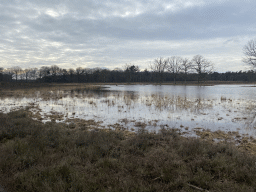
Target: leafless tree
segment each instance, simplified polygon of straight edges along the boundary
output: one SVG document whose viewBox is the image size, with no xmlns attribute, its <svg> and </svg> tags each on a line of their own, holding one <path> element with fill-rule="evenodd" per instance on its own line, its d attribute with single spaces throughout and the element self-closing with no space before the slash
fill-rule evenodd
<svg viewBox="0 0 256 192">
<path fill-rule="evenodd" d="M 18 74 L 19 76 L 22 71 L 22 68 L 18 66 L 15 66 L 11 68 L 12 71 L 15 75 L 16 82 L 17 82 L 18 76 Z"/>
<path fill-rule="evenodd" d="M 256 39 L 252 40 L 251 40 L 244 46 L 243 50 L 245 57 L 244 59 L 243 57 L 243 62 L 250 65 L 254 68 L 256 69 Z"/>
<path fill-rule="evenodd" d="M 67 71 L 69 76 L 70 76 L 70 80 L 73 82 L 74 82 L 74 78 L 75 70 L 73 68 L 69 68 Z"/>
<path fill-rule="evenodd" d="M 72 68 L 68 69 L 69 76 L 70 74 L 71 76 L 75 74 L 75 70 Z"/>
<path fill-rule="evenodd" d="M 54 77 L 58 75 L 59 75 L 60 71 L 61 73 L 61 68 L 60 68 L 56 65 L 52 65 L 50 68 L 50 72 Z"/>
<path fill-rule="evenodd" d="M 185 58 L 182 58 L 181 67 L 181 72 L 185 73 L 184 74 L 185 82 L 186 85 L 187 75 L 191 70 L 192 68 L 192 62 L 188 60 L 190 59 Z"/>
<path fill-rule="evenodd" d="M 172 56 L 172 57 L 167 59 L 167 68 L 168 72 L 172 73 L 174 80 L 174 84 L 176 84 L 176 80 L 177 74 L 181 71 L 182 63 L 182 58 L 178 56 Z"/>
<path fill-rule="evenodd" d="M 161 57 L 156 59 L 155 59 L 152 65 L 151 63 L 149 66 L 152 71 L 158 74 L 160 83 L 161 84 L 163 80 L 163 75 L 166 69 L 167 65 L 167 60 L 166 60 Z"/>
<path fill-rule="evenodd" d="M 79 68 L 76 68 L 76 74 L 78 83 L 79 82 L 81 82 L 81 76 L 83 75 L 84 71 L 85 70 L 81 67 L 77 67 Z"/>
<path fill-rule="evenodd" d="M 192 61 L 192 65 L 193 69 L 197 72 L 198 76 L 198 84 L 200 80 L 205 78 L 206 74 L 212 72 L 213 68 L 213 64 L 209 61 L 204 58 L 204 57 L 200 55 L 197 55 L 193 57 Z"/>
<path fill-rule="evenodd" d="M 50 74 L 51 74 L 53 78 L 53 82 L 54 80 L 56 83 L 57 79 L 57 76 L 62 74 L 60 74 L 62 70 L 62 69 L 56 65 L 52 65 L 50 68 Z"/>
<path fill-rule="evenodd" d="M 24 71 L 25 70 L 22 70 L 19 75 L 19 79 L 22 80 L 24 80 L 26 75 Z"/>
<path fill-rule="evenodd" d="M 61 72 L 62 75 L 66 75 L 65 76 L 69 74 L 67 70 L 68 69 L 62 69 Z"/>
<path fill-rule="evenodd" d="M 83 74 L 84 71 L 82 67 L 78 67 L 77 69 L 76 67 L 76 74 L 79 75 Z"/>
<path fill-rule="evenodd" d="M 36 68 L 31 68 L 29 74 L 29 78 L 33 80 L 36 80 L 37 76 L 37 73 L 38 69 Z"/>
<path fill-rule="evenodd" d="M 38 76 L 40 80 L 41 83 L 42 78 L 50 74 L 50 68 L 46 66 L 42 66 L 38 71 Z"/>
<path fill-rule="evenodd" d="M 67 69 L 61 69 L 62 79 L 62 81 L 66 82 L 70 82 L 70 78 L 68 78 L 69 73 Z"/>
<path fill-rule="evenodd" d="M 31 71 L 31 69 L 29 68 L 23 70 L 23 75 L 25 76 L 26 82 L 27 82 L 29 75 Z"/>
</svg>

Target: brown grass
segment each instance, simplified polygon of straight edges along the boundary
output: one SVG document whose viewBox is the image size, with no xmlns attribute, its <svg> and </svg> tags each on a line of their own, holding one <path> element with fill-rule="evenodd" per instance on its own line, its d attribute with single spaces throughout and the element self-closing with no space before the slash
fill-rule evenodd
<svg viewBox="0 0 256 192">
<path fill-rule="evenodd" d="M 53 99 L 59 99 L 63 97 L 64 91 L 71 91 L 71 96 L 74 91 L 96 91 L 101 89 L 101 85 L 85 84 L 65 83 L 61 84 L 47 83 L 16 83 L 12 82 L 14 83 L 0 83 L 0 97 L 13 97 L 11 96 L 19 97 L 21 96 L 32 97 L 32 98 L 36 96 L 39 91 L 41 94 L 40 96 L 45 99 L 49 99 L 50 97 Z"/>
<path fill-rule="evenodd" d="M 225 142 L 217 144 L 199 139 L 182 137 L 173 129 L 163 129 L 157 134 L 148 133 L 145 129 L 141 128 L 136 134 L 126 135 L 127 130 L 102 130 L 98 129 L 93 131 L 70 128 L 64 124 L 51 122 L 45 124 L 32 120 L 26 111 L 18 111 L 7 114 L 0 114 L 0 182 L 8 192 L 17 191 L 37 192 L 35 191 L 57 191 L 198 191 L 202 190 L 215 191 L 254 191 L 256 184 L 255 166 L 256 156 L 250 154 L 243 150 L 239 150 L 231 143 Z"/>
</svg>

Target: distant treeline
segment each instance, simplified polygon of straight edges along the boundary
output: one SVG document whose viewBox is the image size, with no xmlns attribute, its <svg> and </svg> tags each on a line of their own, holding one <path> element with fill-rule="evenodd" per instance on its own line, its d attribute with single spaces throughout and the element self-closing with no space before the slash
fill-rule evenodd
<svg viewBox="0 0 256 192">
<path fill-rule="evenodd" d="M 138 66 L 131 65 L 126 68 L 128 69 L 116 69 L 112 70 L 96 68 L 92 69 L 82 68 L 80 67 L 75 70 L 73 69 L 62 69 L 56 66 L 46 67 L 39 69 L 29 69 L 21 70 L 17 73 L 14 71 L 11 72 L 6 70 L 0 73 L 0 81 L 16 81 L 31 82 L 31 81 L 47 83 L 55 82 L 62 83 L 81 83 L 94 82 L 121 83 L 144 82 L 153 83 L 181 81 L 198 81 L 199 77 L 201 81 L 240 81 L 251 82 L 256 81 L 256 74 L 253 70 L 247 71 L 232 72 L 220 73 L 216 72 L 200 74 L 191 72 L 186 74 L 184 72 L 174 73 L 166 72 L 148 71 L 147 69 L 142 71 L 139 70 Z"/>
<path fill-rule="evenodd" d="M 85 68 L 79 67 L 75 69 L 72 68 L 68 69 L 61 68 L 56 65 L 49 66 L 43 66 L 40 68 L 35 68 L 23 69 L 18 66 L 6 69 L 0 67 L 0 81 L 24 81 L 26 82 L 31 81 L 47 83 L 55 82 L 62 83 L 79 83 L 96 82 L 119 83 L 146 82 L 157 83 L 183 81 L 197 81 L 198 83 L 202 81 L 245 81 L 249 82 L 256 81 L 256 73 L 252 70 L 248 71 L 230 72 L 223 73 L 213 72 L 214 67 L 213 63 L 209 61 L 199 54 L 190 59 L 174 56 L 167 58 L 156 58 L 149 66 L 149 70 L 140 70 L 139 66 L 136 66 L 131 64 L 127 64 L 122 68 L 115 68 L 113 71 L 105 68 Z"/>
<path fill-rule="evenodd" d="M 69 75 L 71 74 L 45 76 L 41 79 L 37 79 L 37 81 L 48 83 L 52 82 L 67 83 L 77 83 L 96 82 L 121 83 L 144 82 L 152 83 L 184 81 L 198 81 L 198 74 L 192 73 L 186 75 L 182 73 L 176 74 L 171 74 L 165 71 L 162 75 L 162 79 L 159 78 L 160 74 L 157 72 L 150 72 L 146 70 L 141 72 L 135 72 L 135 73 L 127 71 L 103 70 L 98 69 L 90 73 L 84 74 L 75 74 Z M 252 71 L 244 72 L 232 72 L 220 73 L 216 72 L 209 74 L 205 74 L 203 81 L 215 80 L 218 81 L 242 81 L 251 82 L 256 81 L 256 73 Z"/>
</svg>

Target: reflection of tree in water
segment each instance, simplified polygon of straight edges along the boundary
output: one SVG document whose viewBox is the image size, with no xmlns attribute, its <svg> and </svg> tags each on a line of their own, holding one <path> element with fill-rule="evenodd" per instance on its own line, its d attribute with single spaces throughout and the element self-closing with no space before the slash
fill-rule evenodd
<svg viewBox="0 0 256 192">
<path fill-rule="evenodd" d="M 123 100 L 125 104 L 129 106 L 133 103 L 134 103 L 138 102 L 139 96 L 136 92 L 130 91 L 126 91 L 124 92 L 123 93 Z"/>
<path fill-rule="evenodd" d="M 74 90 L 67 91 L 65 92 L 70 94 L 68 95 L 72 97 L 76 97 L 80 96 L 82 98 L 96 98 L 109 97 L 114 94 L 116 93 L 114 92 L 113 92 L 106 90 L 96 90 L 80 89 L 72 89 Z"/>
<path fill-rule="evenodd" d="M 188 111 L 188 110 L 193 113 L 199 113 L 203 111 L 204 110 L 212 108 L 212 104 L 209 101 L 199 98 L 195 100 L 191 100 L 186 97 L 176 96 L 167 96 L 152 94 L 151 96 L 145 97 L 144 102 L 147 106 L 153 106 L 157 109 L 161 111 L 164 110 L 173 111 L 181 111 L 185 110 Z"/>
<path fill-rule="evenodd" d="M 192 111 L 190 112 L 193 112 L 197 114 L 199 114 L 203 112 L 203 111 L 207 109 L 211 109 L 213 107 L 212 103 L 207 100 L 200 98 L 199 98 L 195 100 L 194 103 L 194 107 L 192 107 Z"/>
</svg>

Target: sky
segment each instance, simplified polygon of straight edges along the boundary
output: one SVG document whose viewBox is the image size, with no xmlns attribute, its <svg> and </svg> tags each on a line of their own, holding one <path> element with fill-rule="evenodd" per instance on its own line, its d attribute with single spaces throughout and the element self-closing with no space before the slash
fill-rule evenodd
<svg viewBox="0 0 256 192">
<path fill-rule="evenodd" d="M 30 68 L 55 65 L 66 69 L 79 67 L 88 68 L 93 68 L 97 67 L 110 69 L 121 68 L 126 64 L 138 65 L 142 70 L 149 67 L 149 63 L 160 57 L 166 58 L 173 56 L 179 56 L 190 59 L 197 55 L 201 55 L 214 64 L 214 70 L 218 72 L 249 70 L 250 66 L 243 63 L 243 48 L 249 40 L 256 38 L 256 0 L 171 0 L 167 1 L 159 0 L 63 0 L 0 0 L 0 67 L 9 68 L 15 66 L 19 66 L 23 68 Z"/>
</svg>

